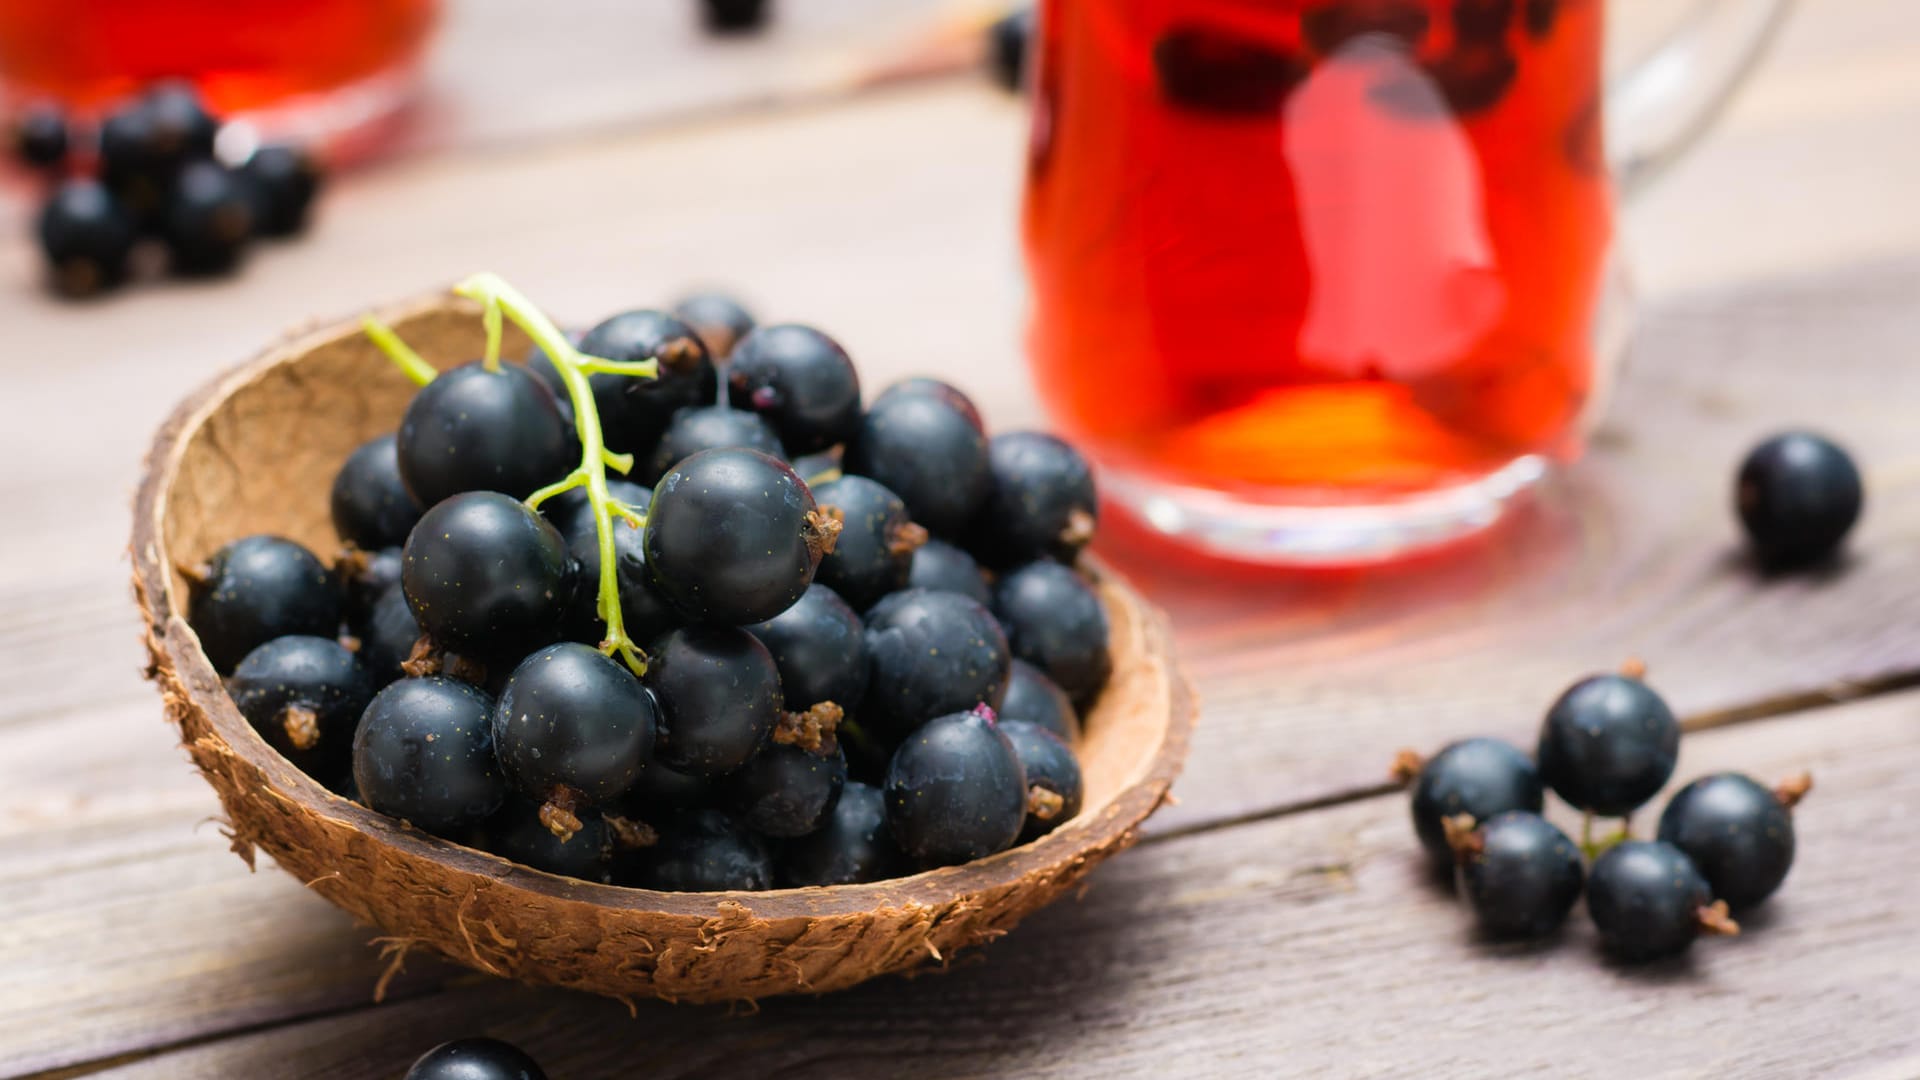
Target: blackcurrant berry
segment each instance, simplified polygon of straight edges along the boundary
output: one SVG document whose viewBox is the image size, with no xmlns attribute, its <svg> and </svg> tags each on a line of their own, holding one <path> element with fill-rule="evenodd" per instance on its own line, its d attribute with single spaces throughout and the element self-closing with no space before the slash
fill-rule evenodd
<svg viewBox="0 0 1920 1080">
<path fill-rule="evenodd" d="M 493 491 L 521 499 L 568 474 L 578 456 L 573 434 L 558 410 L 552 391 L 526 369 L 507 364 L 492 372 L 478 361 L 443 372 L 417 392 L 403 415 L 396 442 L 399 471 L 408 489 L 426 508 L 463 491 Z"/>
<path fill-rule="evenodd" d="M 769 619 L 795 603 L 810 583 L 821 556 L 831 547 L 837 525 L 819 511 L 804 482 L 784 462 L 755 450 L 733 448 L 703 451 L 678 464 L 659 481 L 650 504 L 645 538 L 646 557 L 659 590 L 689 622 L 743 626 Z"/>
<path fill-rule="evenodd" d="M 1810 432 L 1788 432 L 1766 440 L 1750 452 L 1740 470 L 1736 491 L 1738 512 L 1758 558 L 1770 569 L 1792 569 L 1816 562 L 1836 551 L 1859 517 L 1864 497 L 1861 476 L 1851 457 L 1835 443 Z"/>
<path fill-rule="evenodd" d="M 994 79 L 1006 91 L 1016 93 L 1023 89 L 1027 59 L 1035 29 L 1035 12 L 1032 4 L 1023 4 L 994 22 L 989 29 L 989 62 Z"/>
<path fill-rule="evenodd" d="M 839 344 L 819 330 L 796 324 L 781 324 L 756 328 L 737 344 L 729 360 L 727 376 L 729 401 L 735 408 L 754 412 L 767 420 L 790 454 L 803 456 L 849 440 L 861 419 L 861 389 L 853 362 Z"/>
<path fill-rule="evenodd" d="M 273 639 L 246 654 L 226 683 L 237 709 L 276 750 L 305 772 L 327 784 L 335 782 L 351 769 L 354 730 L 376 690 L 374 678 L 354 655 L 332 638 L 295 635 Z"/>
<path fill-rule="evenodd" d="M 1709 884 L 1683 851 L 1667 842 L 1624 840 L 1594 861 L 1587 888 L 1587 905 L 1604 947 L 1621 960 L 1640 963 L 1685 953 L 1701 932 L 1736 934 L 1739 928 L 1725 914 L 1725 904 L 1713 902 Z"/>
<path fill-rule="evenodd" d="M 562 537 L 546 520 L 514 498 L 490 490 L 458 494 L 431 507 L 414 528 L 404 549 L 403 587 L 418 624 L 439 646 L 478 656 L 515 657 L 556 640 L 573 597 L 577 568 Z"/>
<path fill-rule="evenodd" d="M 671 769 L 656 758 L 643 768 L 639 777 L 621 801 L 623 808 L 631 815 L 650 820 L 662 809 L 690 809 L 705 806 L 712 801 L 713 792 L 707 780 Z"/>
<path fill-rule="evenodd" d="M 1259 117 L 1276 115 L 1296 87 L 1306 80 L 1311 66 L 1298 54 L 1247 38 L 1236 30 L 1192 23 L 1172 26 L 1155 41 L 1152 53 L 1153 66 L 1160 93 L 1170 105 L 1183 110 L 1222 117 Z"/>
<path fill-rule="evenodd" d="M 403 676 L 402 664 L 408 660 L 421 632 L 401 586 L 395 585 L 387 590 L 373 605 L 364 623 L 354 629 L 360 643 L 359 657 L 377 685 L 383 686 Z"/>
<path fill-rule="evenodd" d="M 245 186 L 232 171 L 210 160 L 190 161 L 181 168 L 163 208 L 162 228 L 173 272 L 188 275 L 220 274 L 235 268 L 254 233 L 254 209 Z"/>
<path fill-rule="evenodd" d="M 987 708 L 939 716 L 916 729 L 894 753 L 888 767 L 885 789 L 889 829 L 897 844 L 922 868 L 963 863 L 1002 851 L 1015 842 L 1025 822 L 1028 802 L 1027 785 L 1019 757 Z"/>
<path fill-rule="evenodd" d="M 512 794 L 481 829 L 481 844 L 486 850 L 520 864 L 557 875 L 610 884 L 612 837 L 603 816 L 597 811 L 585 809 L 574 811 L 581 827 L 563 840 L 542 820 L 543 803 Z"/>
<path fill-rule="evenodd" d="M 889 402 L 902 397 L 928 397 L 944 403 L 958 412 L 976 429 L 984 433 L 985 427 L 982 416 L 974 402 L 962 391 L 948 383 L 931 377 L 917 376 L 900 380 L 888 386 L 874 403 Z"/>
<path fill-rule="evenodd" d="M 870 675 L 862 621 L 834 590 L 816 581 L 794 605 L 772 619 L 746 628 L 767 648 L 777 667 L 786 710 L 801 712 L 826 701 L 838 705 L 850 716 L 864 700 Z"/>
<path fill-rule="evenodd" d="M 703 21 L 708 29 L 717 33 L 739 33 L 757 30 L 766 23 L 770 6 L 770 0 L 702 0 Z"/>
<path fill-rule="evenodd" d="M 658 843 L 638 853 L 632 878 L 635 885 L 663 891 L 698 892 L 723 891 L 760 891 L 773 887 L 773 861 L 763 841 L 720 810 L 700 809 L 676 813 L 659 829 Z"/>
<path fill-rule="evenodd" d="M 639 454 L 649 451 L 679 409 L 715 404 L 718 391 L 717 375 L 710 354 L 694 330 L 680 320 L 657 310 L 641 309 L 612 316 L 593 327 L 582 338 L 578 347 L 584 354 L 616 361 L 658 360 L 658 377 L 652 380 L 598 373 L 590 377 L 609 448 Z"/>
<path fill-rule="evenodd" d="M 1086 708 L 1097 696 L 1111 674 L 1108 619 L 1097 595 L 1075 571 L 1059 563 L 1033 562 L 1000 578 L 995 590 L 995 609 L 1005 629 L 1013 655 L 1032 663 L 1068 693 L 1078 707 Z"/>
<path fill-rule="evenodd" d="M 531 1057 L 510 1044 L 490 1038 L 466 1038 L 442 1044 L 427 1052 L 410 1067 L 403 1080 L 547 1080 L 547 1076 Z"/>
<path fill-rule="evenodd" d="M 507 796 L 507 782 L 495 758 L 492 735 L 494 702 L 485 692 L 466 683 L 438 676 L 398 680 L 376 694 L 363 715 L 353 741 L 353 777 L 367 807 L 442 836 L 481 822 L 496 811 Z"/>
<path fill-rule="evenodd" d="M 1025 431 L 996 435 L 989 444 L 989 465 L 992 478 L 991 493 L 969 533 L 969 544 L 985 561 L 1002 568 L 1047 557 L 1071 564 L 1093 536 L 1098 510 L 1092 473 L 1084 458 L 1071 445 L 1047 433 Z"/>
<path fill-rule="evenodd" d="M 612 521 L 617 586 L 624 628 L 631 638 L 640 642 L 665 633 L 681 623 L 677 614 L 657 591 L 645 561 L 643 531 L 616 514 Z M 564 531 L 569 553 L 579 564 L 578 580 L 568 621 L 568 633 L 573 639 L 595 646 L 605 638 L 605 624 L 597 610 L 600 567 L 599 535 L 591 511 L 577 513 Z M 639 504 L 644 514 L 646 499 Z"/>
<path fill-rule="evenodd" d="M 973 557 L 957 546 L 942 540 L 930 538 L 913 552 L 907 584 L 911 587 L 955 592 L 968 597 L 983 605 L 991 605 L 991 589 Z"/>
<path fill-rule="evenodd" d="M 25 108 L 15 119 L 13 127 L 13 147 L 15 158 L 28 167 L 53 171 L 65 162 L 70 143 L 68 120 L 64 111 L 51 103 L 36 103 Z"/>
<path fill-rule="evenodd" d="M 1580 851 L 1564 833 L 1534 812 L 1514 810 L 1498 814 L 1474 828 L 1466 815 L 1447 819 L 1457 825 L 1454 841 L 1461 887 L 1485 933 L 1494 938 L 1533 939 L 1550 935 L 1561 926 L 1581 892 L 1584 874 Z"/>
<path fill-rule="evenodd" d="M 1809 778 L 1796 778 L 1775 792 L 1743 775 L 1722 772 L 1693 781 L 1673 796 L 1660 820 L 1658 838 L 1684 851 L 1707 881 L 1714 895 L 1737 911 L 1758 904 L 1777 890 L 1791 867 L 1795 852 L 1795 831 L 1790 809 L 1811 783 Z"/>
<path fill-rule="evenodd" d="M 986 609 L 959 594 L 912 589 L 890 595 L 866 614 L 866 644 L 871 667 L 868 694 L 860 712 L 861 725 L 883 744 L 892 746 L 926 722 L 943 715 L 961 712 L 982 704 L 998 709 L 1004 698 L 1011 661 L 1007 641 L 998 623 Z"/>
<path fill-rule="evenodd" d="M 349 548 L 336 559 L 333 574 L 343 599 L 343 618 L 350 632 L 357 636 L 370 618 L 378 600 L 400 581 L 404 566 L 403 551 L 398 547 L 389 547 L 371 551 Z"/>
<path fill-rule="evenodd" d="M 1444 825 L 1445 819 L 1463 815 L 1482 823 L 1508 811 L 1540 812 L 1543 806 L 1544 787 L 1534 761 L 1517 748 L 1498 738 L 1474 738 L 1452 743 L 1424 762 L 1410 752 L 1404 752 L 1395 772 L 1403 779 L 1413 779 L 1411 805 L 1415 833 L 1436 868 L 1451 871 L 1457 862 Z"/>
<path fill-rule="evenodd" d="M 658 701 L 661 728 L 655 756 L 671 769 L 706 778 L 718 777 L 741 767 L 765 744 L 779 719 L 782 696 L 777 668 L 766 648 L 750 633 L 735 628 L 689 627 L 671 632 L 651 645 L 645 683 Z"/>
<path fill-rule="evenodd" d="M 91 179 L 71 179 L 60 184 L 42 210 L 38 222 L 38 236 L 50 273 L 51 284 L 60 294 L 76 297 L 89 296 L 116 285 L 125 278 L 128 258 L 135 240 L 135 226 L 108 189 Z"/>
<path fill-rule="evenodd" d="M 220 548 L 204 566 L 189 574 L 189 621 L 214 669 L 226 674 L 252 649 L 276 638 L 291 635 L 332 637 L 341 622 L 341 603 L 328 569 L 298 543 L 278 537 L 258 535 L 239 539 Z"/>
<path fill-rule="evenodd" d="M 531 653 L 515 668 L 498 699 L 493 716 L 493 744 L 501 765 L 515 789 L 563 811 L 612 801 L 633 785 L 652 754 L 658 725 L 654 700 L 624 666 L 591 647 L 566 641 Z M 550 822 L 557 836 L 571 831 Z"/>
<path fill-rule="evenodd" d="M 957 535 L 984 503 L 991 485 L 985 435 L 962 412 L 933 393 L 889 393 L 872 403 L 846 447 L 843 465 L 847 473 L 870 477 L 901 496 L 913 520 L 940 535 Z"/>
<path fill-rule="evenodd" d="M 115 110 L 102 120 L 99 132 L 100 173 L 102 182 L 113 192 L 137 227 L 151 229 L 159 224 L 167 195 L 173 185 L 180 161 L 166 153 L 153 117 L 136 102 Z"/>
<path fill-rule="evenodd" d="M 837 745 L 817 753 L 792 745 L 768 742 L 747 764 L 724 779 L 725 792 L 741 824 L 767 837 L 784 838 L 803 836 L 821 827 L 833 809 L 847 778 L 847 761 Z"/>
<path fill-rule="evenodd" d="M 1051 730 L 1029 721 L 1005 720 L 999 725 L 1021 762 L 1028 793 L 1025 822 L 1019 842 L 1027 842 L 1046 834 L 1075 817 L 1081 809 L 1084 793 L 1083 777 L 1078 762 L 1070 748 Z"/>
<path fill-rule="evenodd" d="M 787 843 L 778 855 L 781 884 L 795 887 L 849 884 L 885 880 L 901 872 L 903 859 L 887 828 L 885 797 L 880 788 L 849 779 L 829 815 L 818 830 Z"/>
<path fill-rule="evenodd" d="M 289 145 L 271 144 L 258 148 L 240 168 L 255 210 L 256 231 L 260 236 L 279 237 L 293 236 L 305 229 L 311 204 L 321 184 L 322 175 L 317 162 L 305 151 Z"/>
<path fill-rule="evenodd" d="M 146 115 L 152 127 L 155 148 L 163 158 L 177 164 L 212 158 L 219 122 L 206 108 L 197 90 L 185 82 L 167 82 L 155 86 L 146 93 L 138 106 Z"/>
<path fill-rule="evenodd" d="M 708 291 L 689 295 L 671 307 L 671 314 L 693 328 L 716 360 L 725 360 L 739 341 L 755 328 L 756 320 L 749 310 L 735 298 L 724 293 Z"/>
<path fill-rule="evenodd" d="M 1011 663 L 1006 693 L 998 712 L 1002 720 L 1030 722 L 1051 731 L 1071 747 L 1078 742 L 1080 735 L 1079 716 L 1068 695 L 1041 671 L 1025 661 L 1016 658 Z"/>
<path fill-rule="evenodd" d="M 756 450 L 783 461 L 787 456 L 779 438 L 765 420 L 756 414 L 722 405 L 681 409 L 676 413 L 650 455 L 637 474 L 643 481 L 656 482 L 676 465 L 699 451 L 724 448 L 744 448 Z"/>
<path fill-rule="evenodd" d="M 350 455 L 333 480 L 330 500 L 331 518 L 341 539 L 368 551 L 402 545 L 424 509 L 408 490 L 400 474 L 395 435 L 389 433 L 364 443 Z"/>
<path fill-rule="evenodd" d="M 1590 677 L 1571 686 L 1550 708 L 1541 731 L 1536 755 L 1542 780 L 1571 805 L 1603 816 L 1618 817 L 1628 815 L 1658 792 L 1671 776 L 1677 762 L 1680 734 L 1679 724 L 1663 699 L 1638 678 L 1609 674 Z"/>
<path fill-rule="evenodd" d="M 889 593 L 907 587 L 914 552 L 927 541 L 926 531 L 909 519 L 904 501 L 880 483 L 862 476 L 844 476 L 813 488 L 816 504 L 839 513 L 842 527 L 832 551 L 822 558 L 816 576 L 819 581 L 831 587 L 857 610 L 866 610 Z"/>
</svg>

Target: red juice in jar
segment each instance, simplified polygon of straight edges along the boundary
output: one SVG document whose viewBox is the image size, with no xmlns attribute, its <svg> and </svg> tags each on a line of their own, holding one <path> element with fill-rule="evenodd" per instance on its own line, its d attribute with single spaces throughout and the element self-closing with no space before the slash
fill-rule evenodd
<svg viewBox="0 0 1920 1080">
<path fill-rule="evenodd" d="M 1600 144 L 1602 0 L 1048 0 L 1042 2 L 1024 230 L 1034 309 L 1030 346 L 1040 391 L 1062 427 L 1113 475 L 1285 506 L 1367 505 L 1472 484 L 1525 459 L 1572 453 L 1595 374 L 1592 331 L 1611 240 L 1610 188 Z"/>
</svg>

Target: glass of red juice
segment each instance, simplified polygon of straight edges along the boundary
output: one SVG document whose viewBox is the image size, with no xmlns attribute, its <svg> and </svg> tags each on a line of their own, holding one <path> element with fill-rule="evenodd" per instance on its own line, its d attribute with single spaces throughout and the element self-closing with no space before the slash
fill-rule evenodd
<svg viewBox="0 0 1920 1080">
<path fill-rule="evenodd" d="M 1024 229 L 1033 311 L 1029 344 L 1040 394 L 1062 428 L 1096 459 L 1110 504 L 1166 538 L 1236 560 L 1290 564 L 1354 564 L 1386 560 L 1456 540 L 1488 526 L 1553 463 L 1576 456 L 1624 337 L 1626 304 L 1613 243 L 1613 199 L 1674 155 L 1702 127 L 1780 22 L 1787 0 L 1704 0 L 1647 59 L 1607 86 L 1602 49 L 1609 3 L 1595 0 L 1043 0 L 1039 14 Z"/>
<path fill-rule="evenodd" d="M 0 0 L 0 81 L 11 104 L 52 99 L 84 113 L 101 111 L 161 80 L 185 79 L 195 84 L 215 110 L 224 115 L 248 112 L 259 125 L 281 135 L 330 144 L 366 132 L 388 118 L 411 96 L 419 61 L 437 15 L 438 0 Z"/>
</svg>

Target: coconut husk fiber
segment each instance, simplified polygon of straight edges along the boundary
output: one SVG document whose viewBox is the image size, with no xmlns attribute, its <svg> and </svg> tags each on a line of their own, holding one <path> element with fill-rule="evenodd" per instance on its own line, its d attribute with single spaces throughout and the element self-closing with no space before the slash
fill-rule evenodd
<svg viewBox="0 0 1920 1080">
<path fill-rule="evenodd" d="M 262 532 L 289 536 L 325 556 L 338 548 L 327 512 L 330 479 L 354 446 L 396 426 L 413 388 L 365 339 L 355 319 L 293 333 L 252 361 L 192 393 L 158 432 L 137 499 L 132 545 L 136 596 L 146 621 L 151 675 L 188 752 L 224 804 L 235 851 L 252 865 L 257 850 L 352 916 L 379 929 L 391 950 L 428 950 L 494 975 L 617 996 L 705 1002 L 841 989 L 878 975 L 942 964 L 963 949 L 989 941 L 1079 883 L 1098 862 L 1134 843 L 1140 823 L 1165 800 L 1185 755 L 1194 712 L 1191 696 L 1173 661 L 1163 619 L 1110 574 L 1098 585 L 1111 621 L 1115 676 L 1086 721 L 1080 755 L 1088 789 L 1081 816 L 1038 841 L 987 859 L 882 883 L 753 893 L 664 893 L 558 878 L 424 833 L 336 796 L 281 757 L 239 715 L 185 620 L 187 587 L 176 568 L 196 565 L 229 539 Z M 431 362 L 444 368 L 479 356 L 484 337 L 476 306 L 441 293 L 376 312 Z M 528 345 L 509 330 L 509 356 Z"/>
</svg>

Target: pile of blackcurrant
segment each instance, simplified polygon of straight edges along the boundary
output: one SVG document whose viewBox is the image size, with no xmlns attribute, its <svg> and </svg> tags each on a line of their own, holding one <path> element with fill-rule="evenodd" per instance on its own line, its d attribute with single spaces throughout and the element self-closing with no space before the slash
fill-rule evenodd
<svg viewBox="0 0 1920 1080">
<path fill-rule="evenodd" d="M 413 826 L 556 874 L 659 889 L 698 891 L 860 883 L 977 859 L 1043 835 L 1074 817 L 1083 801 L 1078 717 L 1100 694 L 1111 670 L 1105 609 L 1076 563 L 1097 522 L 1089 466 L 1065 441 L 1033 431 L 987 436 L 972 402 L 943 382 L 909 379 L 865 403 L 853 362 L 831 337 L 801 324 L 759 326 L 736 301 L 706 293 L 664 310 L 625 311 L 572 338 L 498 277 L 478 274 L 456 290 L 482 303 L 489 341 L 484 357 L 437 374 L 388 328 L 369 320 L 368 335 L 420 385 L 396 430 L 357 448 L 331 486 L 331 516 L 346 549 L 330 566 L 289 539 L 254 535 L 230 542 L 188 575 L 191 623 L 242 714 L 289 760 L 335 790 Z M 538 346 L 523 365 L 499 357 L 503 318 L 523 328 Z"/>
<path fill-rule="evenodd" d="M 1602 945 L 1613 957 L 1633 963 L 1681 955 L 1701 933 L 1734 934 L 1740 930 L 1731 915 L 1759 904 L 1780 887 L 1796 851 L 1791 809 L 1812 787 L 1806 773 L 1770 789 L 1743 775 L 1723 772 L 1695 780 L 1673 795 L 1660 819 L 1655 840 L 1632 839 L 1627 819 L 1669 782 L 1677 760 L 1681 728 L 1665 701 L 1642 680 L 1645 670 L 1631 664 L 1623 673 L 1592 676 L 1573 685 L 1548 709 L 1534 757 L 1497 738 L 1474 738 L 1451 744 L 1429 759 L 1405 750 L 1393 767 L 1396 778 L 1411 785 L 1414 830 L 1436 870 L 1453 876 L 1487 936 L 1498 939 L 1540 939 L 1555 934 L 1583 892 Z M 1548 788 L 1585 816 L 1580 845 L 1541 815 Z M 1618 835 L 1597 842 L 1591 837 L 1594 817 L 1622 819 Z"/>
<path fill-rule="evenodd" d="M 222 126 L 190 85 L 165 82 L 101 118 L 96 131 L 83 131 L 57 106 L 30 105 L 14 119 L 14 157 L 54 183 L 39 218 L 38 233 L 53 289 L 67 296 L 92 296 L 127 280 L 136 251 L 147 244 L 165 248 L 169 269 L 178 275 L 211 275 L 233 270 L 255 238 L 292 236 L 302 230 L 321 177 L 313 157 L 293 145 L 258 145 L 234 168 L 216 158 L 215 142 Z"/>
</svg>

